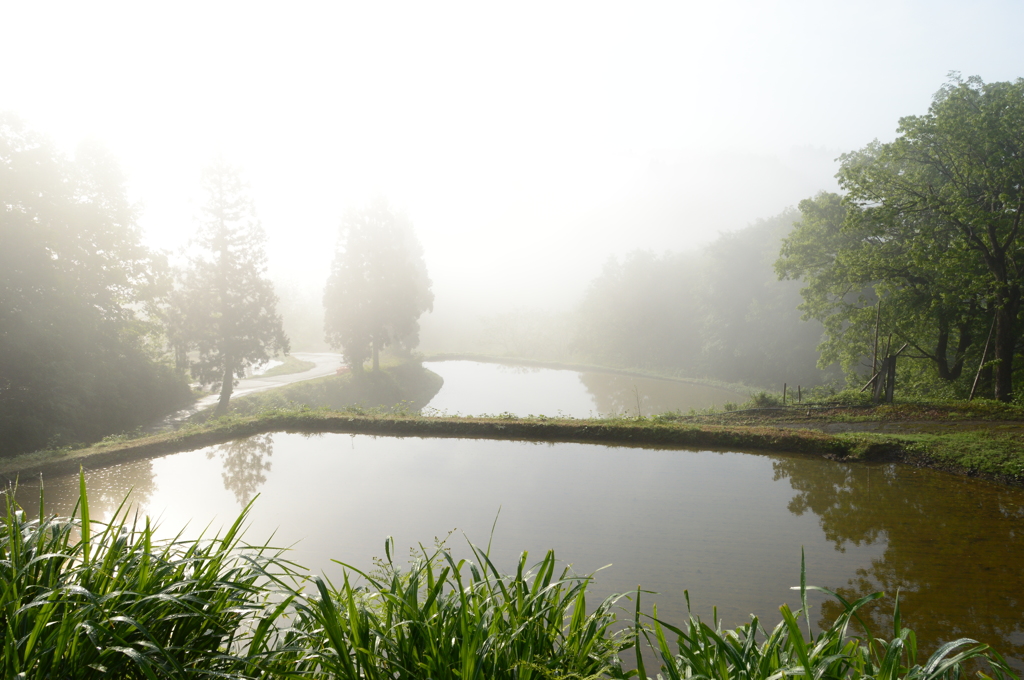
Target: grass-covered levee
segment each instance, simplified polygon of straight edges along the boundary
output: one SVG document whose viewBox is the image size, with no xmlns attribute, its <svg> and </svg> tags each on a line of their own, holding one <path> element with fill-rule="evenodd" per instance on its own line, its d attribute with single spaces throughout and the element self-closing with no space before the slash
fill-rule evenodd
<svg viewBox="0 0 1024 680">
<path fill-rule="evenodd" d="M 658 660 L 660 677 L 758 680 L 850 678 L 911 679 L 959 678 L 969 663 L 982 668 L 983 677 L 1015 677 L 998 653 L 969 639 L 950 642 L 919 664 L 914 633 L 900 627 L 898 604 L 892 638 L 851 633 L 858 609 L 881 594 L 852 603 L 839 600 L 845 611 L 830 628 L 815 635 L 801 627 L 800 614 L 782 606 L 782 623 L 768 632 L 755 620 L 732 631 L 708 625 L 695 616 L 679 628 L 641 613 L 639 595 L 623 618 L 620 595 L 588 608 L 587 588 L 593 576 L 577 576 L 559 567 L 552 552 L 531 568 L 524 552 L 512 574 L 502 574 L 489 558 L 489 550 L 469 546 L 467 559 L 458 559 L 445 547 L 422 549 L 406 569 L 394 564 L 391 540 L 385 541 L 385 558 L 371 574 L 351 568 L 338 586 L 287 561 L 279 550 L 244 543 L 245 511 L 226 532 L 211 537 L 158 539 L 149 520 L 136 516 L 124 503 L 108 523 L 91 519 L 83 477 L 80 502 L 70 518 L 47 515 L 41 495 L 37 519 L 30 518 L 8 492 L 0 532 L 0 672 L 3 678 L 410 678 L 509 679 L 646 677 L 644 658 Z M 800 592 L 806 612 L 805 586 Z"/>
</svg>

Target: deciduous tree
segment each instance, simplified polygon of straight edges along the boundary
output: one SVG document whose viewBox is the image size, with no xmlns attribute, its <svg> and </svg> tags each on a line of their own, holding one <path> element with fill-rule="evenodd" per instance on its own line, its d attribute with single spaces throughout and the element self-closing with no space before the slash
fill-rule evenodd
<svg viewBox="0 0 1024 680">
<path fill-rule="evenodd" d="M 981 333 L 971 323 L 980 315 L 994 318 L 995 398 L 1010 400 L 1015 356 L 1020 336 L 1024 266 L 1024 240 L 1021 235 L 1024 206 L 1024 80 L 986 84 L 976 77 L 963 80 L 956 76 L 937 93 L 926 115 L 901 118 L 897 140 L 886 144 L 873 143 L 861 151 L 843 155 L 839 179 L 849 209 L 838 237 L 849 241 L 836 250 L 835 262 L 851 273 L 850 281 L 877 281 L 896 302 L 903 300 L 902 311 L 911 319 L 930 319 L 931 351 L 918 344 L 924 355 L 932 354 L 941 369 L 950 344 L 948 334 L 955 329 L 957 347 L 946 375 L 956 374 L 963 351 Z"/>
</svg>

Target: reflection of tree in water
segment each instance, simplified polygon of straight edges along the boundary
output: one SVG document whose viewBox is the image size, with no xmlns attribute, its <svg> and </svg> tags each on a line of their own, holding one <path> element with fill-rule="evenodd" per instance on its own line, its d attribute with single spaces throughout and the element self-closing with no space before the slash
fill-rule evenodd
<svg viewBox="0 0 1024 680">
<path fill-rule="evenodd" d="M 645 416 L 678 411 L 687 412 L 691 409 L 703 409 L 715 405 L 721 406 L 728 402 L 743 401 L 743 396 L 722 389 L 688 382 L 595 372 L 582 372 L 579 379 L 593 397 L 597 413 L 603 415 L 623 415 L 637 416 L 638 402 L 640 413 Z"/>
<path fill-rule="evenodd" d="M 1020 566 L 1024 553 L 1024 494 L 1019 490 L 954 478 L 941 473 L 902 466 L 850 465 L 825 461 L 812 465 L 801 459 L 783 459 L 773 462 L 776 480 L 786 478 L 797 492 L 788 507 L 797 516 L 810 511 L 818 516 L 826 537 L 841 551 L 847 546 L 886 541 L 885 554 L 836 591 L 851 600 L 881 590 L 890 596 L 869 610 L 868 622 L 874 633 L 891 636 L 893 596 L 899 590 L 904 626 L 915 629 L 923 653 L 930 654 L 940 643 L 967 636 L 989 644 L 1006 655 L 1024 660 L 1024 570 Z M 837 602 L 824 605 L 820 626 L 834 619 L 841 611 Z"/>
<path fill-rule="evenodd" d="M 273 456 L 273 434 L 264 434 L 231 441 L 212 450 L 206 454 L 208 459 L 212 459 L 216 456 L 221 459 L 224 469 L 222 476 L 226 488 L 234 493 L 239 504 L 244 507 L 253 498 L 260 486 L 266 482 L 265 472 L 269 472 L 271 468 L 271 461 L 263 459 Z"/>
<path fill-rule="evenodd" d="M 639 397 L 639 407 L 643 415 L 651 415 L 654 409 L 649 391 L 635 386 L 636 381 L 624 376 L 604 373 L 586 372 L 580 374 L 580 380 L 593 397 L 597 413 L 601 415 L 627 415 L 636 416 Z"/>
</svg>

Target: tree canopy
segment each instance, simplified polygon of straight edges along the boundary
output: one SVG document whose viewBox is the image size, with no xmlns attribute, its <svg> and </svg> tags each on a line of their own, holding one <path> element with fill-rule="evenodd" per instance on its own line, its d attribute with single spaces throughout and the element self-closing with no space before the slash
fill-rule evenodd
<svg viewBox="0 0 1024 680">
<path fill-rule="evenodd" d="M 804 312 L 825 322 L 829 338 L 823 346 L 822 361 L 841 359 L 852 375 L 871 342 L 878 299 L 881 330 L 914 348 L 918 357 L 928 360 L 939 378 L 950 382 L 961 378 L 966 359 L 983 353 L 989 327 L 994 365 L 993 396 L 1004 401 L 1011 399 L 1015 357 L 1021 337 L 1020 323 L 1024 246 L 1020 233 L 1024 198 L 1024 80 L 987 84 L 976 78 L 955 78 L 937 93 L 927 115 L 901 118 L 898 138 L 887 145 L 876 142 L 842 157 L 838 178 L 846 196 L 822 195 L 801 203 L 802 222 L 785 243 L 777 266 L 780 276 L 805 279 Z"/>
<path fill-rule="evenodd" d="M 331 272 L 324 291 L 325 338 L 332 347 L 340 349 L 355 371 L 361 371 L 364 362 L 372 357 L 374 370 L 379 369 L 379 352 L 394 344 L 411 351 L 419 342 L 419 316 L 432 309 L 434 297 L 421 246 L 407 217 L 393 210 L 383 198 L 362 209 L 349 211 L 343 219 Z"/>
<path fill-rule="evenodd" d="M 109 153 L 94 144 L 82 144 L 73 159 L 66 158 L 48 139 L 30 130 L 10 114 L 0 116 L 0 449 L 4 454 L 98 439 L 104 435 L 134 428 L 189 400 L 187 384 L 159 359 L 164 344 L 151 309 L 167 278 L 165 261 L 141 245 L 136 208 L 128 201 L 123 174 Z"/>
<path fill-rule="evenodd" d="M 277 298 L 266 272 L 265 235 L 256 216 L 252 199 L 238 169 L 219 159 L 205 169 L 202 180 L 207 199 L 203 207 L 199 228 L 191 246 L 191 256 L 174 297 L 174 337 L 180 349 L 194 351 L 198 357 L 190 363 L 192 377 L 221 390 L 216 413 L 226 412 L 236 379 L 243 377 L 248 366 L 265 362 L 279 352 L 288 353 L 289 344 L 276 309 Z"/>
</svg>

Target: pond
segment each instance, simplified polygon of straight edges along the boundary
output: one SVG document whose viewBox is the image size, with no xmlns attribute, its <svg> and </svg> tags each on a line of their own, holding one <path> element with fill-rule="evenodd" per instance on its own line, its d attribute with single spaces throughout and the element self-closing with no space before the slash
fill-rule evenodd
<svg viewBox="0 0 1024 680">
<path fill-rule="evenodd" d="M 543 368 L 472 361 L 453 360 L 424 362 L 424 366 L 443 377 L 445 384 L 424 410 L 427 414 L 437 412 L 450 414 L 473 415 L 509 413 L 521 416 L 538 415 L 581 418 L 622 415 L 648 415 L 720 406 L 728 402 L 741 403 L 748 399 L 748 395 L 720 388 L 686 381 L 654 378 L 606 372 Z"/>
<path fill-rule="evenodd" d="M 598 573 L 595 596 L 643 588 L 660 594 L 643 596 L 645 612 L 656 601 L 661 618 L 680 623 L 686 618 L 685 588 L 697 613 L 710 621 L 713 605 L 728 627 L 744 623 L 752 612 L 773 626 L 781 603 L 797 608 L 801 547 L 805 550 L 809 583 L 833 588 L 852 598 L 878 590 L 901 594 L 904 623 L 915 629 L 923 647 L 967 635 L 988 643 L 1020 662 L 1024 654 L 1024 491 L 895 464 L 844 464 L 809 456 L 631 448 L 567 443 L 539 444 L 507 441 L 401 438 L 327 434 L 314 436 L 279 433 L 253 437 L 210 448 L 127 463 L 86 473 L 93 516 L 108 515 L 130 489 L 135 503 L 172 535 L 188 523 L 193 536 L 209 525 L 226 526 L 257 493 L 246 539 L 292 547 L 292 560 L 336 579 L 341 573 L 333 558 L 367 570 L 390 534 L 399 550 L 445 538 L 459 552 L 467 537 L 482 546 L 492 539 L 498 568 L 511 570 L 522 549 L 538 561 L 549 548 L 581 574 L 611 565 Z M 77 475 L 45 479 L 49 510 L 67 514 L 77 498 Z M 874 629 L 885 636 L 891 631 L 892 599 L 870 612 Z M 837 612 L 833 603 L 814 596 L 812 620 L 820 623 Z M 38 484 L 21 484 L 19 500 L 29 509 L 37 502 Z"/>
</svg>

